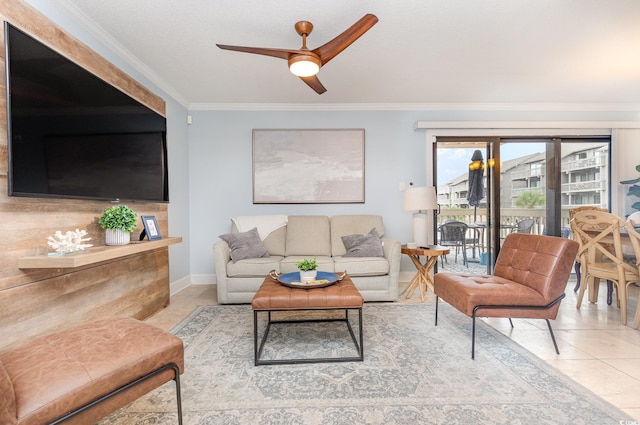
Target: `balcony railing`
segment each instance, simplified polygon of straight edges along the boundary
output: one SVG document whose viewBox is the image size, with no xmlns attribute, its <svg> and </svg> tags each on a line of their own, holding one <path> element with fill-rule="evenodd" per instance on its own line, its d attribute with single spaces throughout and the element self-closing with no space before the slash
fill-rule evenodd
<svg viewBox="0 0 640 425">
<path fill-rule="evenodd" d="M 543 234 L 546 223 L 546 210 L 543 208 L 503 208 L 501 218 L 500 225 L 506 227 L 514 226 L 519 222 L 525 219 L 534 219 L 534 225 L 532 229 L 532 234 Z M 478 208 L 475 212 L 475 221 L 474 218 L 474 208 L 441 208 L 440 213 L 438 216 L 438 226 L 449 219 L 463 222 L 469 224 L 474 223 L 485 223 L 487 220 L 487 212 L 486 208 Z M 569 208 L 563 205 L 561 212 L 561 227 L 569 227 Z"/>
<path fill-rule="evenodd" d="M 511 178 L 515 180 L 517 179 L 521 179 L 533 177 L 540 177 L 544 176 L 544 170 L 540 168 L 536 168 L 536 169 L 525 170 L 521 171 L 517 171 L 510 173 Z"/>
<path fill-rule="evenodd" d="M 572 192 L 597 191 L 606 191 L 607 187 L 607 180 L 594 180 L 592 181 L 566 183 L 561 185 L 561 190 L 563 193 Z"/>
<path fill-rule="evenodd" d="M 543 194 L 545 193 L 545 189 L 542 187 L 531 187 L 527 188 L 511 189 L 511 196 L 515 198 L 524 192 L 537 192 Z"/>
<path fill-rule="evenodd" d="M 566 171 L 571 171 L 581 169 L 586 169 L 598 167 L 604 167 L 607 163 L 605 155 L 599 155 L 594 157 L 564 162 L 562 164 L 562 169 Z"/>
</svg>

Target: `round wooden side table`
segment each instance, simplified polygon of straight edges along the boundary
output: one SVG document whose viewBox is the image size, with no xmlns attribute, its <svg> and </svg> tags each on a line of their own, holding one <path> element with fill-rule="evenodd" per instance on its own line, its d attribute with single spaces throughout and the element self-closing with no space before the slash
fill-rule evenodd
<svg viewBox="0 0 640 425">
<path fill-rule="evenodd" d="M 428 289 L 434 290 L 434 285 L 432 277 L 430 274 L 436 263 L 439 256 L 449 254 L 449 249 L 445 247 L 434 245 L 425 247 L 409 248 L 405 245 L 401 245 L 401 253 L 409 256 L 417 270 L 416 274 L 411 280 L 409 285 L 401 294 L 407 293 L 406 299 L 412 298 L 416 288 L 419 288 L 421 299 L 424 303 L 424 298 L 425 294 Z M 420 257 L 425 256 L 425 262 L 422 264 Z"/>
</svg>

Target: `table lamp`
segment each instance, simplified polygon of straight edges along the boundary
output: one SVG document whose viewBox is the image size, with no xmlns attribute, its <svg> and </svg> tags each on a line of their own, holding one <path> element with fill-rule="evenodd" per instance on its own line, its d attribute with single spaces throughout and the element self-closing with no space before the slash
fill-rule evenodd
<svg viewBox="0 0 640 425">
<path fill-rule="evenodd" d="M 417 187 L 411 186 L 404 191 L 404 202 L 403 209 L 406 211 L 416 211 L 413 215 L 413 242 L 418 246 L 427 246 L 428 215 L 423 211 L 430 210 L 437 210 L 438 207 L 435 187 Z"/>
</svg>

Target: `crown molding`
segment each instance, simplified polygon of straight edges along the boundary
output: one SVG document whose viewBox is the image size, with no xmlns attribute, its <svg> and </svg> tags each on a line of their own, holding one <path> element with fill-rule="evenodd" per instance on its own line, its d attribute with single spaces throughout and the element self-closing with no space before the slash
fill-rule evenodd
<svg viewBox="0 0 640 425">
<path fill-rule="evenodd" d="M 505 131 L 510 134 L 516 129 L 526 130 L 531 129 L 547 129 L 553 133 L 557 129 L 562 129 L 567 131 L 571 131 L 576 135 L 584 135 L 581 131 L 586 129 L 598 132 L 597 134 L 605 134 L 610 133 L 611 129 L 635 129 L 640 128 L 640 120 L 632 121 L 533 121 L 434 121 L 422 120 L 415 123 L 414 129 L 439 130 L 478 129 L 489 130 L 493 130 L 497 132 Z"/>
<path fill-rule="evenodd" d="M 109 49 L 116 55 L 148 79 L 159 88 L 179 103 L 186 108 L 189 106 L 189 100 L 185 97 L 138 58 L 110 35 L 73 4 L 66 0 L 53 0 L 54 5 L 63 13 L 75 22 Z"/>
<path fill-rule="evenodd" d="M 640 117 L 640 104 L 597 104 L 569 103 L 316 103 L 312 104 L 308 103 L 191 103 L 188 110 L 235 111 L 494 111 L 611 111 L 638 112 Z"/>
</svg>

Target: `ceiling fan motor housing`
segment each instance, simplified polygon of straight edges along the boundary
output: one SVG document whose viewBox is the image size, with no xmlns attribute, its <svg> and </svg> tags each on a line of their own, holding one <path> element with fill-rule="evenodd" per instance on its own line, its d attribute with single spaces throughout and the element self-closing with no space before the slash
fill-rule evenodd
<svg viewBox="0 0 640 425">
<path fill-rule="evenodd" d="M 310 52 L 307 54 L 298 54 L 294 55 L 289 59 L 288 64 L 290 69 L 293 74 L 299 77 L 307 77 L 311 76 L 316 75 L 319 70 L 321 65 L 321 61 L 317 56 Z"/>
</svg>

